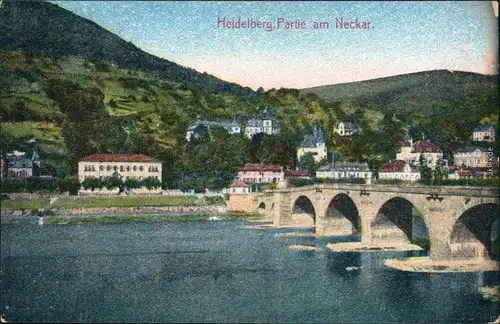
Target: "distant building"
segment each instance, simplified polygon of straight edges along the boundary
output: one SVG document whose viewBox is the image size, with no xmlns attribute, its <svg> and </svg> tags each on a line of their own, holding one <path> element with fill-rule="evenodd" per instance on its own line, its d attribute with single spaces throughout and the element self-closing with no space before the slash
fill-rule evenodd
<svg viewBox="0 0 500 324">
<path fill-rule="evenodd" d="M 297 160 L 299 161 L 305 154 L 310 153 L 314 153 L 314 159 L 317 163 L 327 158 L 327 149 L 326 147 L 323 133 L 321 129 L 318 125 L 315 125 L 312 134 L 307 134 L 304 138 L 300 146 L 297 150 Z"/>
<path fill-rule="evenodd" d="M 266 107 L 263 113 L 259 116 L 255 116 L 248 120 L 245 130 L 245 134 L 250 138 L 257 134 L 261 133 L 269 135 L 276 135 L 281 134 L 281 128 L 277 121 L 276 114 L 267 107 Z"/>
<path fill-rule="evenodd" d="M 460 167 L 464 166 L 474 168 L 483 168 L 488 167 L 488 163 L 490 155 L 487 150 L 481 147 L 477 146 L 468 146 L 459 149 L 454 152 L 454 164 Z M 490 151 L 491 156 L 494 154 Z"/>
<path fill-rule="evenodd" d="M 238 179 L 231 184 L 229 192 L 231 194 L 246 194 L 251 193 L 251 188 L 249 185 L 242 181 Z"/>
<path fill-rule="evenodd" d="M 248 163 L 238 170 L 238 179 L 248 184 L 251 183 L 282 183 L 284 180 L 284 174 L 283 167 L 278 165 L 264 164 L 256 164 Z"/>
<path fill-rule="evenodd" d="M 420 179 L 420 168 L 403 160 L 392 160 L 382 166 L 379 173 L 379 179 L 384 180 L 382 179 L 389 180 L 395 180 L 393 179 L 408 181 L 416 181 Z"/>
<path fill-rule="evenodd" d="M 439 147 L 428 140 L 420 140 L 413 143 L 412 139 L 402 141 L 400 148 L 400 152 L 396 154 L 396 160 L 402 160 L 407 162 L 413 165 L 419 165 L 421 153 L 427 162 L 427 166 L 434 168 L 437 164 L 438 161 L 443 159 L 443 153 Z M 446 164 L 446 161 L 442 161 Z"/>
<path fill-rule="evenodd" d="M 235 120 L 231 121 L 205 121 L 201 120 L 203 121 L 198 121 L 189 127 L 186 134 L 186 138 L 189 142 L 194 138 L 198 138 L 204 135 L 208 131 L 212 128 L 219 127 L 224 129 L 231 135 L 236 134 L 240 134 L 242 129 L 240 124 L 238 124 Z"/>
<path fill-rule="evenodd" d="M 357 126 L 354 123 L 341 121 L 335 126 L 334 131 L 336 133 L 342 136 L 350 136 L 358 132 L 359 130 Z"/>
<path fill-rule="evenodd" d="M 316 172 L 316 178 L 346 179 L 352 178 L 356 178 L 365 179 L 367 178 L 371 179 L 372 173 L 366 163 L 337 162 L 319 168 Z"/>
<path fill-rule="evenodd" d="M 303 170 L 285 170 L 285 178 L 292 178 L 305 179 L 309 179 L 311 178 L 309 173 L 307 171 Z"/>
<path fill-rule="evenodd" d="M 473 130 L 472 139 L 473 141 L 486 142 L 494 142 L 496 137 L 496 130 L 495 125 L 479 125 Z"/>
<path fill-rule="evenodd" d="M 161 181 L 162 179 L 162 163 L 148 156 L 140 154 L 95 154 L 82 158 L 78 164 L 78 176 L 80 184 L 87 177 L 94 177 L 102 180 L 108 177 L 118 177 L 123 180 L 132 179 L 139 180 L 143 180 L 150 177 L 154 177 Z"/>
<path fill-rule="evenodd" d="M 4 166 L 8 170 L 4 170 L 8 178 L 25 178 L 35 176 L 39 176 L 42 164 L 42 160 L 41 160 L 37 150 L 36 149 L 31 152 L 31 157 L 25 152 L 14 151 L 7 155 L 7 161 Z"/>
</svg>

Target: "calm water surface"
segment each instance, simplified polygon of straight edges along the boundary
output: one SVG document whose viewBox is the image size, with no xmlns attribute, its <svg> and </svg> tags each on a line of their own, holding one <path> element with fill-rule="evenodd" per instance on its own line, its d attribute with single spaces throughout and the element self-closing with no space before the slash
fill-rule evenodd
<svg viewBox="0 0 500 324">
<path fill-rule="evenodd" d="M 478 288 L 496 278 L 496 273 L 427 274 L 397 271 L 383 266 L 383 259 L 410 255 L 406 252 L 353 253 L 336 253 L 327 250 L 325 244 L 349 238 L 275 237 L 290 230 L 249 230 L 244 222 L 204 221 L 200 222 L 181 222 L 78 225 L 58 225 L 10 224 L 1 226 L 0 310 L 8 320 L 19 322 L 269 322 L 417 323 L 460 322 L 485 323 L 499 315 L 499 303 L 483 300 Z M 294 244 L 311 244 L 321 247 L 320 251 L 306 252 L 289 251 L 288 246 Z M 345 268 L 354 266 L 363 268 L 349 272 Z"/>
</svg>

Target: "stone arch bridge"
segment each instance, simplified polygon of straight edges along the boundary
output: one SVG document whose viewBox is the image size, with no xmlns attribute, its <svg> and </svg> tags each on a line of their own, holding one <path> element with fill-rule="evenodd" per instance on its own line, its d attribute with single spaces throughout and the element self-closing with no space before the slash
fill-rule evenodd
<svg viewBox="0 0 500 324">
<path fill-rule="evenodd" d="M 379 241 L 411 241 L 412 217 L 418 210 L 426 226 L 430 245 L 429 255 L 434 259 L 468 259 L 478 257 L 490 257 L 492 223 L 498 224 L 499 202 L 497 188 L 475 187 L 444 187 L 358 184 L 334 184 L 282 189 L 253 194 L 253 209 L 269 218 L 276 227 L 293 224 L 295 214 L 309 215 L 318 235 L 339 235 L 360 234 L 362 242 L 370 244 Z"/>
</svg>

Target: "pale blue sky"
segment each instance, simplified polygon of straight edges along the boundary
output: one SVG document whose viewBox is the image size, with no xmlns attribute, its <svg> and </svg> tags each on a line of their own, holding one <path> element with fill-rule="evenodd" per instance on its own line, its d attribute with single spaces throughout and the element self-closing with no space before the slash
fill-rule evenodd
<svg viewBox="0 0 500 324">
<path fill-rule="evenodd" d="M 435 69 L 450 69 L 492 74 L 497 72 L 497 28 L 490 1 L 468 2 L 217 2 L 77 1 L 54 1 L 59 5 L 95 22 L 148 52 L 183 65 L 191 67 L 201 72 L 205 71 L 223 79 L 254 88 L 288 87 L 299 88 L 363 80 L 392 75 Z M 269 32 L 264 29 L 231 29 L 217 28 L 218 17 L 231 20 L 240 18 L 276 22 L 278 18 L 306 21 L 308 28 L 304 30 L 286 30 L 282 28 Z M 372 30 L 341 30 L 335 28 L 335 18 L 351 20 L 371 21 Z M 329 30 L 316 30 L 312 28 L 312 21 L 328 21 L 330 26 Z"/>
</svg>

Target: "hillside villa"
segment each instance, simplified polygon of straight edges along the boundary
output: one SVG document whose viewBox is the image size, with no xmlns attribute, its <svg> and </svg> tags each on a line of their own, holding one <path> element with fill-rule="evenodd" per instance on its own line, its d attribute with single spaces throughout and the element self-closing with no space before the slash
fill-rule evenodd
<svg viewBox="0 0 500 324">
<path fill-rule="evenodd" d="M 236 134 L 240 134 L 242 129 L 240 124 L 238 124 L 235 120 L 229 121 L 210 121 L 200 120 L 195 123 L 189 127 L 187 131 L 186 136 L 187 141 L 191 141 L 194 138 L 198 138 L 204 135 L 208 131 L 212 128 L 219 127 L 224 129 L 231 135 Z"/>
<path fill-rule="evenodd" d="M 78 164 L 78 178 L 80 183 L 84 181 L 86 177 L 94 177 L 103 180 L 109 177 L 117 177 L 124 181 L 128 179 L 134 179 L 140 181 L 152 177 L 162 181 L 162 163 L 148 156 L 140 154 L 95 154 L 82 158 Z M 150 192 L 161 191 L 161 188 L 156 188 Z M 139 189 L 134 189 L 134 191 L 142 191 Z M 86 192 L 83 188 L 81 191 Z"/>
<path fill-rule="evenodd" d="M 406 161 L 395 159 L 397 160 L 392 160 L 382 166 L 379 172 L 379 179 L 384 180 L 394 180 L 415 181 L 420 180 L 420 170 L 418 166 L 413 165 Z"/>
<path fill-rule="evenodd" d="M 495 125 L 492 125 L 486 124 L 484 125 L 479 125 L 474 129 L 471 137 L 473 141 L 486 142 L 494 142 L 496 137 L 496 130 Z"/>
<path fill-rule="evenodd" d="M 44 163 L 41 159 L 37 150 L 33 150 L 30 157 L 26 152 L 13 151 L 11 154 L 7 154 L 6 161 L 2 160 L 2 173 L 8 178 L 25 178 L 40 175 L 40 169 Z"/>
<path fill-rule="evenodd" d="M 443 160 L 443 155 L 442 151 L 438 146 L 434 144 L 429 140 L 420 140 L 415 142 L 415 144 L 411 138 L 402 142 L 400 148 L 400 152 L 396 154 L 396 160 L 402 160 L 407 162 L 413 165 L 419 165 L 420 160 L 420 156 L 423 155 L 424 159 L 427 161 L 427 165 L 432 168 L 435 168 L 439 160 Z M 443 161 L 445 164 L 446 166 L 446 161 Z"/>
<path fill-rule="evenodd" d="M 247 137 L 251 138 L 255 135 L 261 133 L 271 135 L 276 135 L 281 134 L 281 127 L 277 121 L 276 114 L 267 107 L 266 107 L 263 113 L 259 116 L 255 116 L 248 120 L 245 130 L 245 133 Z"/>
<path fill-rule="evenodd" d="M 321 129 L 318 125 L 315 125 L 312 134 L 306 134 L 300 146 L 297 150 L 297 160 L 300 161 L 303 156 L 308 153 L 312 153 L 314 157 L 315 162 L 320 162 L 327 158 L 327 149 L 325 144 L 324 137 L 323 133 Z"/>
<path fill-rule="evenodd" d="M 277 121 L 276 114 L 267 106 L 261 115 L 254 116 L 248 120 L 246 126 L 244 127 L 235 120 L 218 121 L 202 120 L 198 120 L 193 124 L 188 127 L 186 134 L 187 141 L 190 141 L 194 138 L 198 138 L 204 135 L 208 131 L 213 128 L 218 127 L 225 129 L 230 135 L 239 134 L 244 130 L 245 135 L 251 139 L 255 135 L 261 133 L 271 135 L 276 135 L 281 134 L 281 127 Z"/>
<path fill-rule="evenodd" d="M 357 126 L 352 122 L 345 121 L 341 121 L 334 127 L 334 132 L 342 136 L 350 136 L 358 132 L 359 130 Z"/>
</svg>

